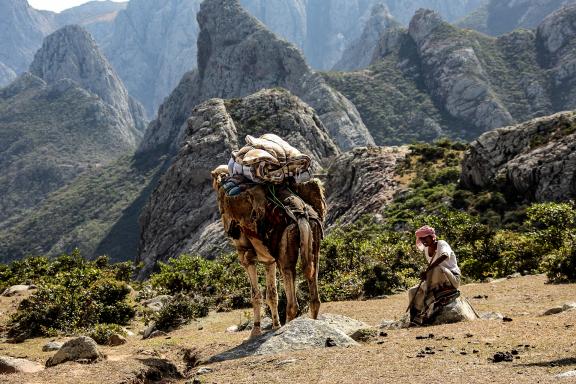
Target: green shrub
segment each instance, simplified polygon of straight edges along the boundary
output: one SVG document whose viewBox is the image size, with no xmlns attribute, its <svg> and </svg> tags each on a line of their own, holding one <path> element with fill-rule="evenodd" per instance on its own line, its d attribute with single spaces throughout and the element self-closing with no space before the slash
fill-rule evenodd
<svg viewBox="0 0 576 384">
<path fill-rule="evenodd" d="M 212 301 L 204 297 L 198 296 L 191 297 L 181 293 L 174 296 L 172 300 L 165 305 L 154 317 L 156 329 L 164 331 L 170 331 L 179 327 L 189 322 L 193 319 L 207 316 Z"/>
<path fill-rule="evenodd" d="M 122 327 L 116 324 L 97 324 L 87 332 L 87 335 L 96 341 L 96 343 L 101 345 L 105 345 L 109 344 L 110 339 L 115 333 L 126 337 L 126 333 Z"/>
<path fill-rule="evenodd" d="M 567 237 L 562 246 L 557 250 L 550 253 L 544 260 L 542 264 L 542 268 L 546 273 L 550 281 L 557 283 L 576 282 L 576 236 L 571 232 Z"/>
</svg>

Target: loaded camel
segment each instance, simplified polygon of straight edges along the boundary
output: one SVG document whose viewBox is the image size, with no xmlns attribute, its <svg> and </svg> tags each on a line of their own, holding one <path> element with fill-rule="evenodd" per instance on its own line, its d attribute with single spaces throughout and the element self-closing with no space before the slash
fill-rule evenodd
<svg viewBox="0 0 576 384">
<path fill-rule="evenodd" d="M 247 272 L 250 281 L 254 323 L 250 338 L 261 335 L 260 318 L 260 311 L 262 296 L 258 282 L 256 262 L 264 263 L 266 270 L 266 300 L 271 312 L 273 330 L 280 327 L 278 311 L 278 297 L 276 279 L 276 267 L 280 269 L 287 299 L 286 322 L 290 321 L 296 317 L 298 310 L 296 295 L 296 270 L 299 254 L 301 258 L 301 266 L 309 287 L 310 305 L 310 315 L 314 320 L 318 316 L 320 305 L 318 286 L 318 271 L 320 242 L 323 236 L 322 223 L 327 210 L 322 187 L 319 181 L 314 179 L 303 184 L 291 183 L 284 185 L 255 184 L 235 196 L 229 196 L 222 185 L 230 178 L 227 166 L 223 165 L 212 171 L 212 184 L 217 194 L 218 205 L 225 231 L 235 246 L 241 264 Z"/>
</svg>

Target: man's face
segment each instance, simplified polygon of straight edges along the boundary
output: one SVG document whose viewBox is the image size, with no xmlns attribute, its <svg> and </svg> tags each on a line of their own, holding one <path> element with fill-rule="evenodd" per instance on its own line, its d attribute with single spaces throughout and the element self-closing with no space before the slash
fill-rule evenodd
<svg viewBox="0 0 576 384">
<path fill-rule="evenodd" d="M 422 243 L 425 247 L 427 247 L 431 246 L 434 242 L 433 238 L 431 235 L 427 235 L 429 236 L 421 237 L 419 238 Z"/>
</svg>

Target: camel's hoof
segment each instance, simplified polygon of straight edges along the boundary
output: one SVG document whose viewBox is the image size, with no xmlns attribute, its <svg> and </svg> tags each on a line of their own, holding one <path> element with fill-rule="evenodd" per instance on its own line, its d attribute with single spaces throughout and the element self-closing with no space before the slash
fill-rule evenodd
<svg viewBox="0 0 576 384">
<path fill-rule="evenodd" d="M 272 325 L 272 330 L 274 330 L 274 331 L 279 329 L 282 327 L 278 324 L 276 325 Z"/>
<path fill-rule="evenodd" d="M 261 329 L 259 328 L 253 328 L 250 335 L 248 339 L 250 339 L 249 340 L 257 337 L 261 335 Z"/>
</svg>

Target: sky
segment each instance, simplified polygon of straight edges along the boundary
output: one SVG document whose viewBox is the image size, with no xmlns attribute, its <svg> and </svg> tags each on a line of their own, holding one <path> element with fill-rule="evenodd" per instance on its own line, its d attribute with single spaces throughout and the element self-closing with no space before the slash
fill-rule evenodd
<svg viewBox="0 0 576 384">
<path fill-rule="evenodd" d="M 40 10 L 48 10 L 52 11 L 57 12 L 76 6 L 80 5 L 89 1 L 90 0 L 28 0 L 28 3 L 34 8 Z M 128 0 L 111 0 L 117 2 L 127 1 Z M 103 0 L 96 0 L 101 1 Z"/>
</svg>

